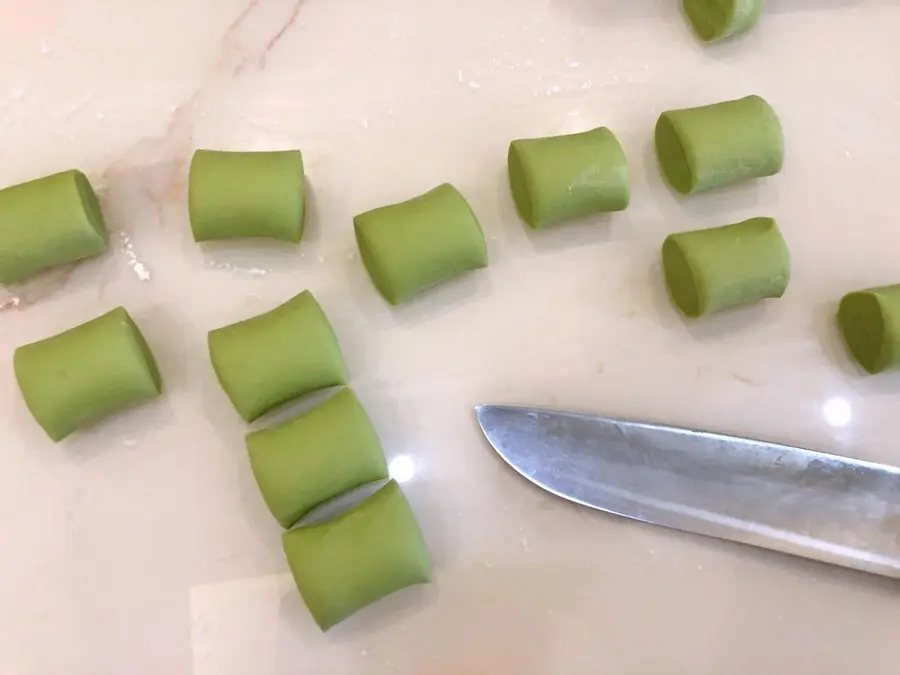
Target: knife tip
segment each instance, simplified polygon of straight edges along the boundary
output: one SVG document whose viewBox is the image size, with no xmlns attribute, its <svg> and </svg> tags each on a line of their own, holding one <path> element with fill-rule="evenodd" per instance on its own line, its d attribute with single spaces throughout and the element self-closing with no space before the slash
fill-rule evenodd
<svg viewBox="0 0 900 675">
<path fill-rule="evenodd" d="M 473 406 L 477 421 L 483 433 L 490 439 L 490 428 L 495 421 L 497 411 L 502 407 L 495 404 L 480 404 Z"/>
<path fill-rule="evenodd" d="M 473 409 L 478 420 L 480 424 L 483 417 L 486 412 L 487 408 L 489 407 L 488 404 L 476 404 Z"/>
</svg>

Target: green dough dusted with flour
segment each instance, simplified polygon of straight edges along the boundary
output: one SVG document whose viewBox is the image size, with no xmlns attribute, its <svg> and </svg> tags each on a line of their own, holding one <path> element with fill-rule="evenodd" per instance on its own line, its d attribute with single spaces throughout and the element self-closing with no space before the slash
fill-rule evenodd
<svg viewBox="0 0 900 675">
<path fill-rule="evenodd" d="M 509 145 L 508 168 L 511 190 L 519 215 L 531 228 L 540 228 L 549 224 L 597 213 L 623 210 L 628 206 L 630 197 L 627 162 L 619 142 L 609 129 L 602 127 L 585 132 L 553 137 L 515 140 Z"/>
<path fill-rule="evenodd" d="M 0 285 L 21 282 L 47 268 L 102 254 L 108 249 L 107 234 L 97 198 L 86 176 L 81 171 L 71 170 L 41 178 L 0 190 Z"/>
<path fill-rule="evenodd" d="M 411 508 L 397 483 L 390 480 L 385 486 L 350 510 L 332 520 L 320 524 L 296 528 L 283 534 L 283 546 L 294 578 L 303 599 L 316 622 L 325 631 L 364 607 L 405 587 L 430 581 L 431 567 L 426 546 Z"/>
<path fill-rule="evenodd" d="M 427 288 L 471 270 L 486 267 L 488 263 L 486 246 L 482 230 L 471 208 L 461 193 L 451 185 L 443 184 L 422 195 L 404 202 L 378 208 L 356 216 L 354 220 L 355 235 L 362 260 L 378 291 L 391 304 L 402 303 Z"/>
<path fill-rule="evenodd" d="M 283 527 L 289 528 L 316 506 L 353 489 L 388 477 L 388 469 L 377 434 L 360 402 L 350 389 L 342 389 L 326 401 L 278 426 L 250 433 L 246 439 L 252 470 L 263 497 L 273 515 Z"/>
<path fill-rule="evenodd" d="M 280 405 L 318 389 L 346 384 L 347 370 L 337 339 L 327 318 L 310 291 L 304 291 L 287 302 L 264 314 L 211 331 L 207 337 L 211 361 L 221 386 L 243 419 L 250 422 Z"/>
<path fill-rule="evenodd" d="M 206 150 L 196 150 L 191 163 L 189 182 L 189 207 L 191 227 L 196 242 L 233 238 L 268 238 L 298 243 L 302 238 L 305 210 L 305 192 L 302 153 L 298 150 L 266 152 L 233 152 Z"/>
<path fill-rule="evenodd" d="M 683 0 L 683 7 L 696 33 L 702 41 L 711 42 L 720 40 L 747 32 L 755 26 L 761 14 L 763 6 L 763 0 Z"/>
<path fill-rule="evenodd" d="M 790 259 L 788 249 L 774 219 L 760 217 L 729 225 L 674 234 L 666 238 L 662 250 L 665 277 L 672 299 L 682 312 L 689 317 L 697 317 L 766 298 L 780 298 L 785 291 L 790 278 Z"/>
<path fill-rule="evenodd" d="M 784 154 L 784 144 L 781 126 L 776 114 L 766 101 L 758 96 L 753 95 L 744 98 L 693 108 L 663 112 L 656 125 L 655 142 L 659 163 L 670 184 L 680 193 L 691 194 L 749 179 L 774 175 L 782 169 Z"/>
<path fill-rule="evenodd" d="M 119 307 L 101 316 L 55 336 L 17 348 L 14 355 L 14 372 L 27 406 L 38 423 L 54 441 L 59 441 L 78 429 L 84 428 L 124 408 L 158 396 L 162 389 L 161 379 L 154 359 L 140 331 L 124 308 Z"/>
<path fill-rule="evenodd" d="M 865 370 L 873 374 L 900 367 L 900 285 L 890 285 L 848 293 L 841 299 L 837 318 L 846 343 L 854 357 Z"/>
</svg>

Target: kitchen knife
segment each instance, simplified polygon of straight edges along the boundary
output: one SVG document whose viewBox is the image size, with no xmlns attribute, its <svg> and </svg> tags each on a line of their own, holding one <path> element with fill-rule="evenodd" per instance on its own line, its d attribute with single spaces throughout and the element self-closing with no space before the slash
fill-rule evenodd
<svg viewBox="0 0 900 675">
<path fill-rule="evenodd" d="M 494 449 L 517 472 L 540 487 L 560 497 L 599 510 L 653 524 L 752 545 L 885 576 L 900 578 L 900 469 L 892 467 L 794 447 L 700 431 L 551 410 L 497 405 L 476 406 L 477 420 Z"/>
</svg>

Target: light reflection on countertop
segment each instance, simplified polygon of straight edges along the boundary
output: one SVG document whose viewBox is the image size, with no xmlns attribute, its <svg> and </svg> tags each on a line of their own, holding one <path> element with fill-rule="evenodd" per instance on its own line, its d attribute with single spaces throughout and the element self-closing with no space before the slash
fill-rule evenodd
<svg viewBox="0 0 900 675">
<path fill-rule="evenodd" d="M 414 458 L 410 455 L 399 455 L 391 459 L 388 466 L 390 477 L 400 484 L 406 483 L 412 480 L 416 473 L 416 464 Z"/>
<path fill-rule="evenodd" d="M 847 426 L 853 419 L 851 403 L 843 397 L 836 396 L 828 399 L 822 406 L 822 416 L 824 420 L 829 426 L 841 428 Z"/>
</svg>

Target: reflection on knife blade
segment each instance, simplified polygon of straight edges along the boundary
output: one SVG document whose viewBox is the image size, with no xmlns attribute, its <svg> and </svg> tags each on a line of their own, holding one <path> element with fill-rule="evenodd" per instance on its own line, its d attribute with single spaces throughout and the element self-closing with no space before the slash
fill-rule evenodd
<svg viewBox="0 0 900 675">
<path fill-rule="evenodd" d="M 892 467 L 789 446 L 674 427 L 532 408 L 485 405 L 475 408 L 482 430 L 499 455 L 522 475 L 549 492 L 579 504 L 637 520 L 774 550 L 900 579 L 900 469 Z"/>
</svg>

